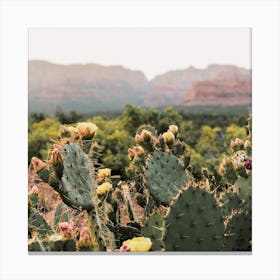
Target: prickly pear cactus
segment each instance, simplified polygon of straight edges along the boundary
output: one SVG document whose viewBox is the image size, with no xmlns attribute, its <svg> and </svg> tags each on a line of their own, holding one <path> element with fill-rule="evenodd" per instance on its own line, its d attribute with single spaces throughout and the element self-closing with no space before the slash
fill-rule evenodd
<svg viewBox="0 0 280 280">
<path fill-rule="evenodd" d="M 240 198 L 247 201 L 247 200 L 251 199 L 252 193 L 252 173 L 250 173 L 247 179 L 243 177 L 239 177 L 233 186 L 235 191 L 239 193 Z"/>
<path fill-rule="evenodd" d="M 222 194 L 221 198 L 220 199 L 221 207 L 223 216 L 225 217 L 231 215 L 232 211 L 237 210 L 238 210 L 242 207 L 243 203 L 239 195 L 235 192 L 231 190 Z"/>
<path fill-rule="evenodd" d="M 54 235 L 49 238 L 48 247 L 49 251 L 76 251 L 76 240 L 72 238 L 68 238 L 66 239 L 64 238 L 60 235 Z"/>
<path fill-rule="evenodd" d="M 251 251 L 252 229 L 252 224 L 251 215 L 245 212 L 239 211 L 239 212 L 232 214 L 232 215 L 227 222 L 225 233 L 224 246 L 224 251 Z"/>
<path fill-rule="evenodd" d="M 44 238 L 53 233 L 53 231 L 51 227 L 40 213 L 34 208 L 30 206 L 28 208 L 28 233 L 30 237 L 33 233 L 39 234 L 37 235 L 39 236 L 37 237 Z"/>
<path fill-rule="evenodd" d="M 79 144 L 69 142 L 65 144 L 62 148 L 62 153 L 64 160 L 64 167 L 62 179 L 61 178 L 62 184 L 58 190 L 64 202 L 68 205 L 74 208 L 81 210 L 92 210 L 94 206 L 92 201 L 94 184 L 95 180 L 93 167 L 90 162 L 87 155 L 83 151 Z"/>
<path fill-rule="evenodd" d="M 71 214 L 66 205 L 62 203 L 61 203 L 57 205 L 54 215 L 54 219 L 53 224 L 54 228 L 57 228 L 59 224 L 60 223 L 65 222 L 69 222 L 71 218 Z"/>
<path fill-rule="evenodd" d="M 165 205 L 169 205 L 172 197 L 176 196 L 178 191 L 186 182 L 190 180 L 190 176 L 187 174 L 178 158 L 165 152 L 154 152 L 148 162 L 146 171 L 145 175 L 147 183 L 148 188 L 152 197 L 159 203 Z"/>
<path fill-rule="evenodd" d="M 221 251 L 223 247 L 224 224 L 220 208 L 217 204 L 216 199 L 207 191 L 198 187 L 190 187 L 181 191 L 180 191 L 177 197 L 171 205 L 167 213 L 166 218 L 163 224 L 164 229 L 163 238 L 165 247 L 165 251 Z"/>
<path fill-rule="evenodd" d="M 159 213 L 155 213 L 149 217 L 146 222 L 141 231 L 143 236 L 151 239 L 152 243 L 151 251 L 161 251 L 164 247 L 162 240 L 163 226 L 163 219 Z"/>
</svg>

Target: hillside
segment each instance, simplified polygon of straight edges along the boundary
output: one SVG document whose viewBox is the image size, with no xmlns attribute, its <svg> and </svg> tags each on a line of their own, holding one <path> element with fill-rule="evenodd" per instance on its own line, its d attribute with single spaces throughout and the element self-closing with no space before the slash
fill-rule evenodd
<svg viewBox="0 0 280 280">
<path fill-rule="evenodd" d="M 158 107 L 169 105 L 215 105 L 215 100 L 218 101 L 217 95 L 222 94 L 227 94 L 221 103 L 217 103 L 222 105 L 243 104 L 250 104 L 250 98 L 246 98 L 251 94 L 251 74 L 249 70 L 230 65 L 210 65 L 205 69 L 199 69 L 192 67 L 183 70 L 171 71 L 157 76 L 149 82 L 141 71 L 133 71 L 120 66 L 104 66 L 96 64 L 81 64 L 63 65 L 55 64 L 44 61 L 35 60 L 29 62 L 29 112 L 36 112 L 53 113 L 57 105 L 60 105 L 65 111 L 90 112 L 116 110 L 122 109 L 124 105 L 128 103 L 137 105 Z M 236 81 L 243 83 L 246 89 L 246 96 L 245 98 L 238 96 L 243 94 L 243 86 L 236 85 Z M 236 89 L 239 95 L 230 94 L 230 92 L 235 92 Z"/>
<path fill-rule="evenodd" d="M 224 70 L 220 72 L 213 78 L 209 80 L 203 81 L 197 81 L 192 84 L 191 88 L 189 88 L 185 94 L 185 100 L 184 104 L 188 106 L 203 105 L 205 104 L 212 105 L 230 106 L 237 105 L 246 105 L 251 104 L 251 91 L 252 93 L 251 77 L 250 73 L 242 73 L 236 69 L 232 69 L 232 71 L 226 71 Z"/>
</svg>

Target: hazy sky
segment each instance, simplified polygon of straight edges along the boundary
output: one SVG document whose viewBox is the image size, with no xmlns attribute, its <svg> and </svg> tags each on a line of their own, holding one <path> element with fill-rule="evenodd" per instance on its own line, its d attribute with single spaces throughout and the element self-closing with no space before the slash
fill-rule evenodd
<svg viewBox="0 0 280 280">
<path fill-rule="evenodd" d="M 184 69 L 193 66 L 199 68 L 204 68 L 213 63 L 220 64 L 232 64 L 247 68 L 251 68 L 251 30 L 248 28 L 33 28 L 29 30 L 29 59 L 42 59 L 57 63 L 67 64 L 72 63 L 95 63 L 105 65 L 122 65 L 127 68 L 135 70 L 141 70 L 150 79 L 157 75 L 170 70 Z"/>
</svg>

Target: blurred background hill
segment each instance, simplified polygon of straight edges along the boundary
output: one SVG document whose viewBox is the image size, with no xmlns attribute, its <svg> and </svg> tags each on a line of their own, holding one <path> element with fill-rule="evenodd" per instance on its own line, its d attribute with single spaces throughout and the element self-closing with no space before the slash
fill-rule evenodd
<svg viewBox="0 0 280 280">
<path fill-rule="evenodd" d="M 135 71 L 119 66 L 105 66 L 97 64 L 72 64 L 66 65 L 56 64 L 41 60 L 29 60 L 28 88 L 29 92 L 29 113 L 55 114 L 58 105 L 64 112 L 91 113 L 122 110 L 126 104 L 130 104 L 148 107 L 163 107 L 171 105 L 191 107 L 196 106 L 202 106 L 201 110 L 210 106 L 243 106 L 248 107 L 251 103 L 251 70 L 231 65 L 224 65 L 212 64 L 203 69 L 191 67 L 181 70 L 167 72 L 149 80 L 145 76 L 141 71 Z"/>
</svg>

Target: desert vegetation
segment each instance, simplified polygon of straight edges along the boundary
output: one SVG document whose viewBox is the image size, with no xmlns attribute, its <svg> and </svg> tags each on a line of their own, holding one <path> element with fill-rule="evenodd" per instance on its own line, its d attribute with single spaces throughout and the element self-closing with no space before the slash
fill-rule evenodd
<svg viewBox="0 0 280 280">
<path fill-rule="evenodd" d="M 30 116 L 29 127 L 29 164 L 28 227 L 29 251 L 90 251 L 94 252 L 107 251 L 115 252 L 180 251 L 248 251 L 252 250 L 251 225 L 252 155 L 251 134 L 251 120 L 246 113 L 237 111 L 233 115 L 228 111 L 220 114 L 189 112 L 172 107 L 157 109 L 127 105 L 121 114 L 86 116 L 73 113 L 65 114 L 60 111 L 53 117 L 35 114 Z"/>
</svg>

